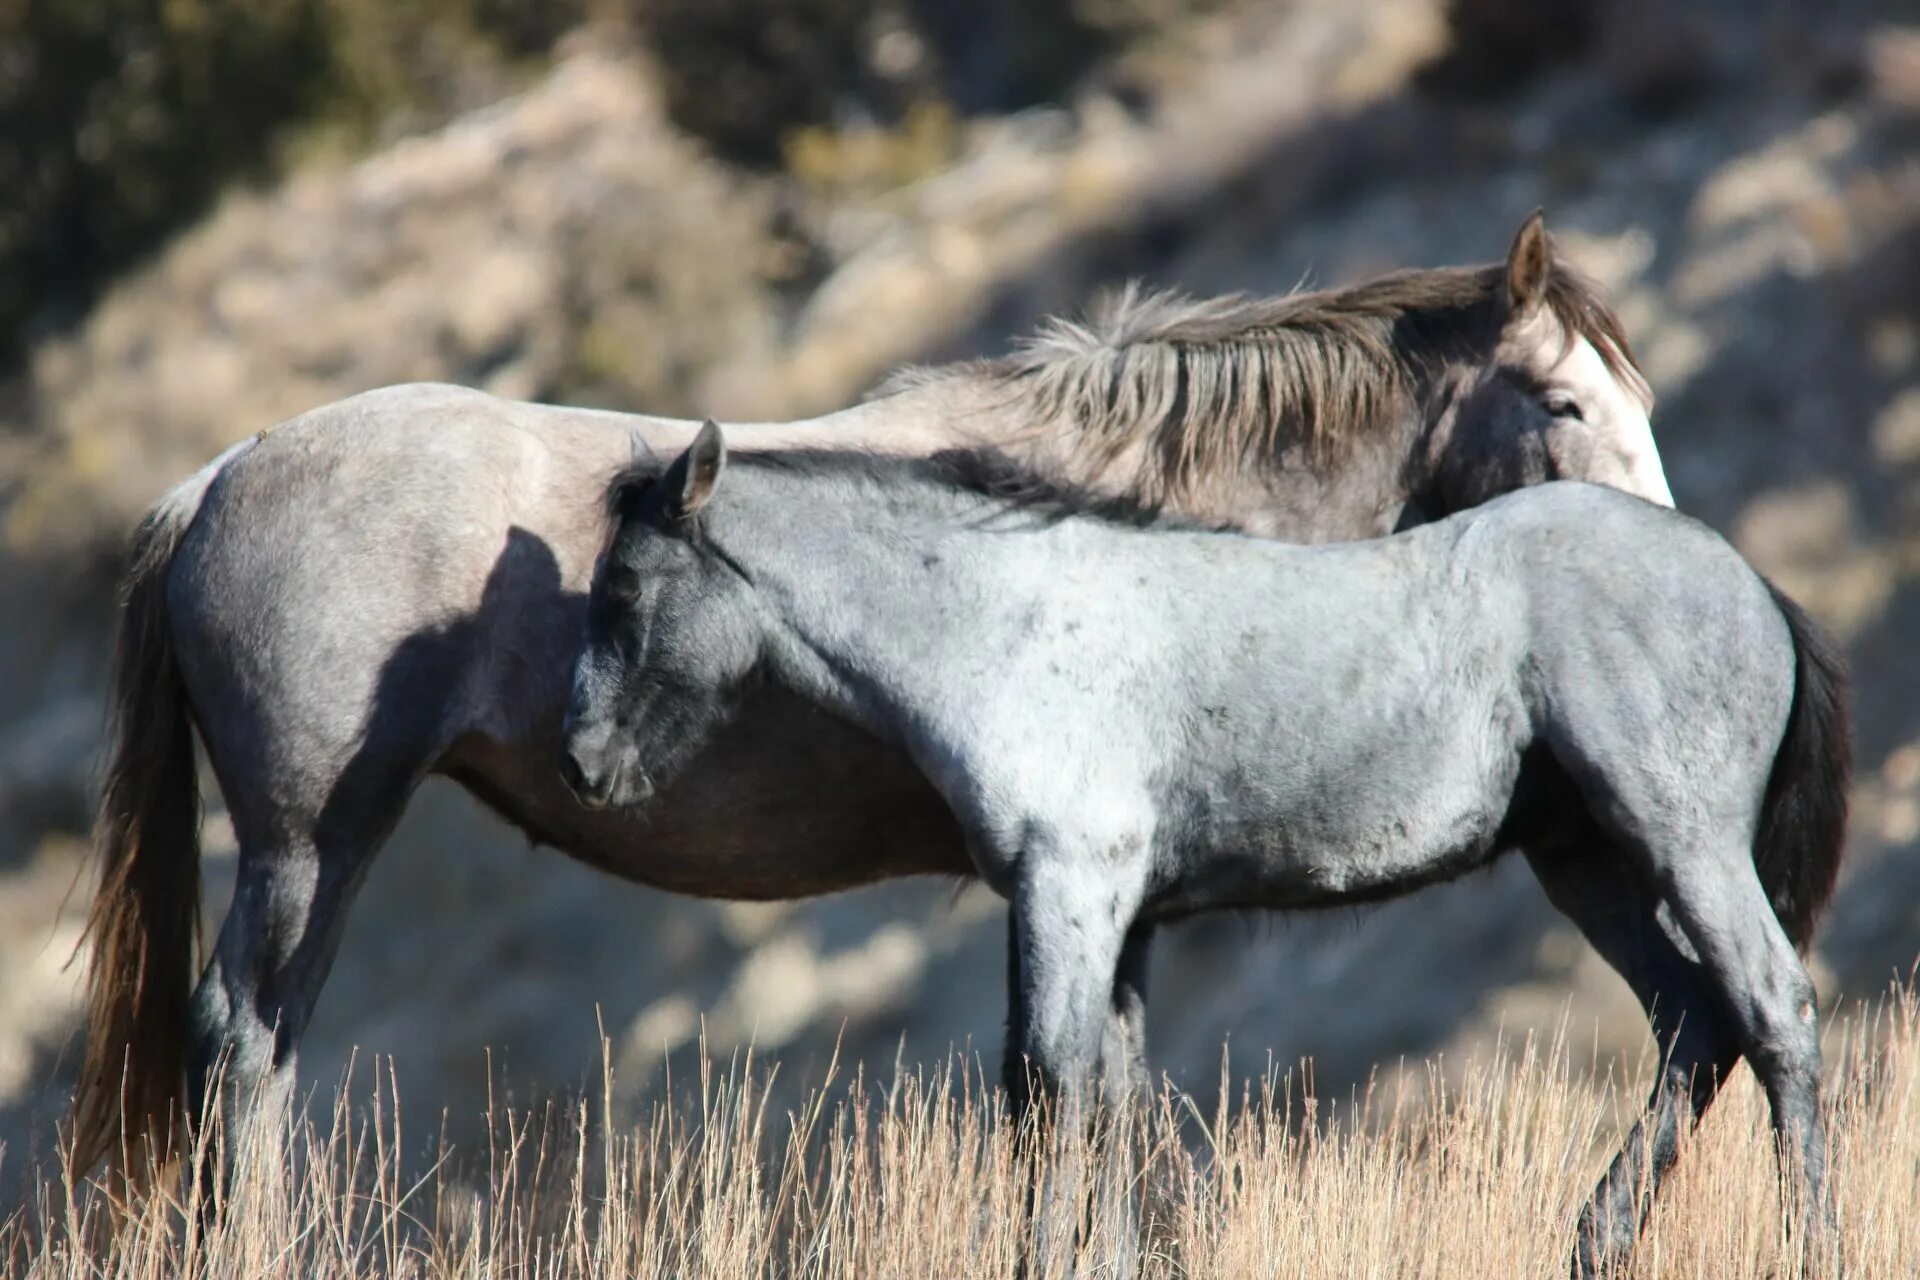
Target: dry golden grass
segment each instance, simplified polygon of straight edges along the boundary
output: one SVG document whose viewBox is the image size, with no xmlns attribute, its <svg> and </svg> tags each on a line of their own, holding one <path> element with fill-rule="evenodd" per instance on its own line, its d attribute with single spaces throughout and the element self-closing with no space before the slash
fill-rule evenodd
<svg viewBox="0 0 1920 1280">
<path fill-rule="evenodd" d="M 390 1084 L 376 1080 L 371 1099 L 342 1091 L 329 1117 L 248 1142 L 238 1193 L 221 1226 L 202 1236 L 190 1196 L 158 1193 L 127 1215 L 113 1215 L 99 1189 L 52 1176 L 0 1229 L 0 1273 L 49 1277 L 1001 1276 L 1016 1273 L 1029 1187 L 1048 1184 L 1038 1237 L 1080 1252 L 1080 1275 L 1106 1275 L 1123 1255 L 1140 1276 L 1562 1276 L 1574 1214 L 1633 1109 L 1638 1088 L 1593 1081 L 1561 1046 L 1531 1044 L 1450 1084 L 1433 1068 L 1338 1107 L 1301 1096 L 1287 1080 L 1246 1087 L 1235 1104 L 1206 1117 L 1172 1091 L 1128 1119 L 1104 1157 L 1078 1145 L 1043 1161 L 966 1063 L 879 1086 L 857 1078 L 817 1094 L 804 1114 L 775 1114 L 753 1065 L 707 1074 L 692 1105 L 658 1108 L 642 1127 L 610 1132 L 595 1120 L 604 1104 L 498 1116 L 491 1147 L 464 1166 L 452 1152 L 417 1179 L 400 1175 L 409 1143 Z M 1910 990 L 1836 1024 L 1827 1098 L 1845 1275 L 1864 1278 L 1909 1276 L 1920 1253 L 1920 1004 Z M 1687 1149 L 1644 1240 L 1635 1274 L 1680 1277 L 1796 1277 L 1800 1250 L 1781 1233 L 1780 1195 L 1763 1100 L 1743 1070 Z M 1060 1192 L 1079 1172 L 1098 1190 L 1087 1197 Z M 1087 1203 L 1107 1208 L 1069 1221 Z"/>
</svg>

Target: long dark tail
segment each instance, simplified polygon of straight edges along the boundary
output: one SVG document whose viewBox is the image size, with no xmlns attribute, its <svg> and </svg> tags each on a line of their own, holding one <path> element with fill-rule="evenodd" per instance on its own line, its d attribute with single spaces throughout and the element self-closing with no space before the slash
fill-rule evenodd
<svg viewBox="0 0 1920 1280">
<path fill-rule="evenodd" d="M 189 1002 L 198 932 L 200 811 L 189 705 L 177 664 L 167 604 L 167 573 L 215 469 L 210 467 L 157 504 L 138 529 L 123 584 L 112 679 L 112 755 L 102 788 L 93 838 L 99 879 L 84 938 L 90 943 L 86 1050 L 71 1112 L 74 1170 L 81 1174 L 109 1156 L 136 1180 L 150 1160 L 167 1160 L 181 1140 Z"/>
<path fill-rule="evenodd" d="M 1852 767 L 1849 679 L 1845 660 L 1834 641 L 1795 603 L 1769 582 L 1773 598 L 1792 634 L 1796 658 L 1796 683 L 1788 721 L 1767 785 L 1755 851 L 1756 868 L 1777 916 L 1797 949 L 1806 950 L 1820 916 L 1832 896 L 1843 853 Z"/>
</svg>

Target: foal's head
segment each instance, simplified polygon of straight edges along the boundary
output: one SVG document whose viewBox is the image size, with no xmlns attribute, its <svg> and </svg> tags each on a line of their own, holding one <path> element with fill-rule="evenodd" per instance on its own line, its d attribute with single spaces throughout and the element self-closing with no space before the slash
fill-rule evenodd
<svg viewBox="0 0 1920 1280">
<path fill-rule="evenodd" d="M 685 453 L 660 477 L 633 477 L 617 482 L 609 496 L 619 523 L 593 579 L 565 725 L 561 767 L 567 783 L 589 808 L 642 803 L 698 747 L 725 715 L 731 698 L 758 664 L 761 612 L 749 584 L 723 553 L 702 544 L 699 514 L 711 497 L 726 459 L 719 427 L 708 421 Z"/>
<path fill-rule="evenodd" d="M 1670 507 L 1673 503 L 1650 426 L 1651 392 L 1632 359 L 1616 319 L 1585 281 L 1556 264 L 1541 214 L 1535 212 L 1518 231 L 1491 300 L 1497 329 L 1490 359 L 1454 385 L 1436 429 L 1429 504 L 1434 515 L 1462 510 L 1526 485 L 1554 479 L 1578 479 L 1612 486 Z"/>
</svg>

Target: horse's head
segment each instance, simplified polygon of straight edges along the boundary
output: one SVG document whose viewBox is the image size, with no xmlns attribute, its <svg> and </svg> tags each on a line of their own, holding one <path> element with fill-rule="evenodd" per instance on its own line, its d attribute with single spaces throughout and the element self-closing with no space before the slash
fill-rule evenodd
<svg viewBox="0 0 1920 1280">
<path fill-rule="evenodd" d="M 660 476 L 630 473 L 616 480 L 608 496 L 618 526 L 596 569 L 587 606 L 583 643 L 575 664 L 560 763 L 564 779 L 582 802 L 592 808 L 640 803 L 707 739 L 756 664 L 759 651 L 759 613 L 750 586 L 724 556 L 704 544 L 700 514 L 711 498 L 725 464 L 725 446 L 718 426 L 708 421 L 686 451 Z"/>
<path fill-rule="evenodd" d="M 1609 485 L 1665 506 L 1674 505 L 1650 427 L 1651 392 L 1633 360 L 1618 322 L 1589 284 L 1555 262 L 1541 213 L 1534 213 L 1520 229 L 1512 245 L 1493 304 L 1497 331 L 1491 342 L 1491 356 L 1460 384 L 1436 433 L 1433 492 L 1444 512 L 1459 511 L 1516 488 L 1553 479 L 1574 479 Z"/>
</svg>

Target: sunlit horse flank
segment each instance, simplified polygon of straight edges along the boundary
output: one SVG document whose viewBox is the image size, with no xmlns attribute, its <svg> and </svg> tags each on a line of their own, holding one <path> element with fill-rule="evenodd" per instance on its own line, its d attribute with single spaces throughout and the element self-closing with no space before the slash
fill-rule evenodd
<svg viewBox="0 0 1920 1280">
<path fill-rule="evenodd" d="M 1826 637 L 1713 532 L 1674 512 L 1596 485 L 1542 485 L 1393 538 L 1314 548 L 1166 524 L 1047 487 L 974 452 L 924 461 L 763 452 L 727 467 L 719 428 L 708 428 L 662 477 L 650 467 L 614 484 L 621 523 L 594 584 L 565 739 L 569 772 L 589 804 L 641 805 L 688 760 L 749 684 L 771 684 L 859 725 L 916 761 L 958 816 L 977 873 L 1013 906 L 1007 1085 L 1019 1096 L 1032 1071 L 1054 1088 L 1096 1084 L 1113 983 L 1130 933 L 1190 913 L 1233 908 L 1302 908 L 1381 900 L 1523 852 L 1544 887 L 1645 1003 L 1667 1058 L 1663 1086 L 1582 1216 L 1576 1264 L 1599 1272 L 1624 1259 L 1686 1115 L 1701 1110 L 1741 1055 L 1757 1072 L 1810 1193 L 1809 1243 L 1819 1240 L 1825 1194 L 1814 990 L 1800 959 L 1840 863 L 1849 768 L 1845 675 Z"/>
<path fill-rule="evenodd" d="M 636 453 L 670 457 L 692 439 L 697 423 L 513 402 L 448 386 L 390 387 L 321 407 L 228 452 L 160 500 L 142 525 L 128 572 L 113 679 L 116 734 L 96 824 L 100 885 L 91 916 L 87 1048 L 75 1100 L 75 1159 L 88 1167 L 200 1111 L 212 1063 L 229 1058 L 222 1110 L 230 1127 L 290 1096 L 296 1052 L 359 883 L 420 782 L 447 775 L 537 840 L 627 879 L 696 895 L 779 900 L 910 874 L 968 872 L 961 832 L 939 795 L 901 753 L 786 693 L 758 692 L 642 818 L 578 804 L 554 764 L 589 577 L 609 527 L 598 495 Z M 1648 398 L 1617 321 L 1593 288 L 1556 261 L 1536 216 L 1497 266 L 1403 272 L 1347 288 L 1272 300 L 1191 302 L 1130 294 L 1083 326 L 1055 325 L 1010 359 L 920 372 L 864 404 L 808 422 L 730 428 L 737 448 L 877 449 L 913 455 L 985 442 L 1061 479 L 1300 542 L 1369 537 L 1552 477 L 1583 477 L 1668 500 L 1647 422 Z M 240 845 L 234 902 L 195 989 L 199 796 L 191 746 L 196 730 L 218 780 Z M 1109 1031 L 1116 1072 L 1137 1055 L 1147 934 L 1140 932 L 1120 968 Z"/>
</svg>

